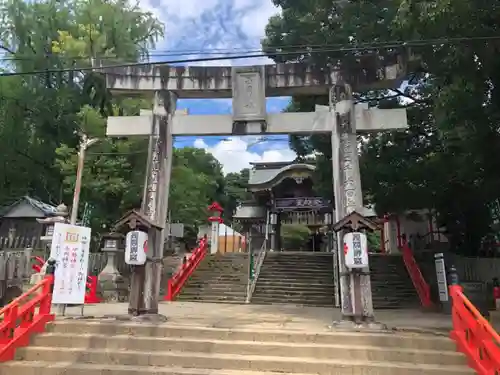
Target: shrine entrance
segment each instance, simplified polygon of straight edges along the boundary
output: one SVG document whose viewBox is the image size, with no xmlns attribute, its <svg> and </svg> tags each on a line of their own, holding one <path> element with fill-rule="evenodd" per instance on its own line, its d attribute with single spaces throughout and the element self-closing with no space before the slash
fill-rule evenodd
<svg viewBox="0 0 500 375">
<path fill-rule="evenodd" d="M 381 56 L 375 53 L 360 57 L 349 66 L 338 65 L 322 68 L 298 64 L 234 67 L 188 67 L 157 65 L 99 69 L 105 75 L 108 89 L 114 94 L 154 96 L 153 111 L 137 117 L 108 117 L 107 135 L 112 137 L 135 136 L 151 137 L 147 180 L 142 209 L 145 216 L 160 228 L 164 228 L 167 218 L 174 136 L 305 134 L 323 133 L 330 137 L 332 146 L 333 196 L 326 200 L 316 197 L 313 191 L 307 189 L 309 176 L 281 173 L 289 181 L 274 189 L 277 193 L 265 214 L 266 227 L 276 230 L 279 215 L 282 221 L 309 221 L 314 228 L 320 226 L 324 218 L 330 227 L 354 212 L 362 215 L 364 210 L 358 163 L 357 133 L 401 129 L 407 128 L 406 110 L 369 108 L 367 103 L 354 104 L 353 89 L 358 91 L 399 87 L 406 75 L 407 55 L 399 56 L 400 52 Z M 155 314 L 158 310 L 158 299 L 164 231 L 155 230 L 149 235 L 151 247 L 145 269 L 143 295 L 133 287 L 130 295 L 144 300 L 143 312 Z M 343 315 L 348 321 L 356 314 L 363 316 L 363 320 L 373 318 L 369 269 L 362 270 L 363 310 L 358 306 L 355 313 L 351 291 L 354 286 L 354 275 L 346 266 L 343 251 L 337 251 L 340 270 L 338 283 L 341 289 Z M 316 106 L 314 112 L 269 114 L 266 109 L 266 96 L 292 96 L 297 95 L 329 96 L 329 106 Z M 177 98 L 232 98 L 234 113 L 227 115 L 184 115 L 176 113 Z M 311 167 L 283 166 L 288 170 L 303 173 Z M 290 197 L 286 184 L 293 184 L 296 196 Z M 306 190 L 305 196 L 297 196 L 301 190 Z M 274 246 L 278 245 L 274 230 Z"/>
</svg>

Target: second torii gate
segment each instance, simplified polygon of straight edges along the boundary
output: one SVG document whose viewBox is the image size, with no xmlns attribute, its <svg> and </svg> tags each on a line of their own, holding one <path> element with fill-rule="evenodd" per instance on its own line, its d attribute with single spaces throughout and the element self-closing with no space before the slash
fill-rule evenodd
<svg viewBox="0 0 500 375">
<path fill-rule="evenodd" d="M 286 64 L 240 67 L 184 67 L 160 65 L 149 65 L 140 67 L 112 68 L 100 69 L 106 76 L 107 87 L 114 93 L 129 96 L 144 95 L 154 96 L 153 113 L 130 117 L 108 117 L 107 136 L 113 137 L 148 136 L 153 138 L 148 165 L 147 188 L 143 205 L 144 213 L 161 227 L 165 225 L 167 211 L 174 136 L 251 135 L 330 133 L 332 137 L 332 158 L 337 222 L 353 211 L 362 212 L 363 202 L 360 180 L 356 132 L 374 132 L 407 128 L 406 109 L 381 110 L 364 104 L 353 105 L 352 90 L 363 90 L 399 87 L 406 73 L 402 58 L 394 55 L 389 63 L 375 55 L 361 57 L 355 66 L 342 69 L 319 69 L 299 64 Z M 330 95 L 329 107 L 318 106 L 315 112 L 267 114 L 266 109 L 266 96 L 293 96 L 298 95 Z M 143 313 L 156 314 L 158 310 L 159 280 L 161 276 L 162 238 L 151 244 L 152 250 L 146 266 L 147 274 L 144 287 Z M 233 113 L 228 115 L 175 115 L 177 98 L 232 98 Z M 350 290 L 353 286 L 343 259 L 344 253 L 339 251 L 342 318 L 351 322 L 359 312 L 353 311 Z M 369 272 L 365 272 L 367 276 L 361 284 L 363 289 L 363 319 L 368 322 L 374 319 Z"/>
</svg>

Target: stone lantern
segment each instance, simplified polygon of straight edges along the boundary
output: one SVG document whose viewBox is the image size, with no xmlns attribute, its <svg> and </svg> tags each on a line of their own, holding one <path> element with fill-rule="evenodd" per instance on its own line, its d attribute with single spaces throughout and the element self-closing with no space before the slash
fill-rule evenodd
<svg viewBox="0 0 500 375">
<path fill-rule="evenodd" d="M 44 224 L 45 230 L 44 235 L 40 237 L 40 240 L 44 246 L 48 249 L 48 253 L 47 259 L 50 253 L 50 249 L 54 232 L 54 228 L 56 223 L 68 223 L 67 216 L 68 218 L 68 207 L 62 203 L 56 207 L 56 211 L 50 216 L 46 218 L 40 219 L 36 219 L 38 223 Z M 35 284 L 42 280 L 45 274 L 47 266 L 47 261 L 45 263 L 38 274 L 32 274 L 30 282 L 31 284 Z"/>
<path fill-rule="evenodd" d="M 107 255 L 107 261 L 106 265 L 99 275 L 98 278 L 100 289 L 104 300 L 110 302 L 123 302 L 127 300 L 128 296 L 128 289 L 129 281 L 121 275 L 118 268 L 119 256 L 123 256 L 124 248 L 124 235 L 116 232 L 111 232 L 103 236 L 103 248 L 100 250 Z"/>
</svg>

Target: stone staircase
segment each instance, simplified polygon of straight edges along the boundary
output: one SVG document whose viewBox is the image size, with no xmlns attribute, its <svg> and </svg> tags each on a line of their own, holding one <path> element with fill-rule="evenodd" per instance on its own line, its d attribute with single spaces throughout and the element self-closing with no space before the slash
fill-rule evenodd
<svg viewBox="0 0 500 375">
<path fill-rule="evenodd" d="M 445 336 L 420 334 L 326 331 L 320 333 L 316 332 L 257 330 L 241 330 L 162 324 L 119 322 L 111 320 L 104 321 L 64 320 L 50 325 L 48 332 L 34 337 L 31 346 L 17 350 L 16 360 L 0 364 L 0 375 L 59 375 L 63 374 L 78 375 L 254 375 L 306 374 L 327 375 L 457 375 L 475 374 L 466 365 L 465 357 L 455 351 L 454 343 Z"/>
<path fill-rule="evenodd" d="M 180 301 L 207 302 L 245 303 L 248 278 L 248 255 L 244 253 L 227 253 L 225 254 L 208 254 L 199 266 L 188 280 L 184 286 L 176 300 Z"/>
<path fill-rule="evenodd" d="M 261 270 L 251 302 L 255 304 L 289 304 L 334 307 L 333 255 L 329 253 L 295 252 L 271 252 L 267 254 Z M 370 254 L 370 263 L 373 304 L 375 309 L 408 309 L 420 307 L 420 300 L 409 276 L 401 256 L 394 256 Z"/>
<path fill-rule="evenodd" d="M 404 264 L 402 256 L 394 255 L 384 255 L 370 254 L 370 266 L 373 304 L 375 309 L 405 309 L 418 308 L 421 306 L 419 298 Z"/>
<path fill-rule="evenodd" d="M 269 252 L 264 260 L 251 301 L 255 304 L 289 304 L 333 307 L 334 303 L 333 260 L 333 253 L 295 252 Z"/>
</svg>

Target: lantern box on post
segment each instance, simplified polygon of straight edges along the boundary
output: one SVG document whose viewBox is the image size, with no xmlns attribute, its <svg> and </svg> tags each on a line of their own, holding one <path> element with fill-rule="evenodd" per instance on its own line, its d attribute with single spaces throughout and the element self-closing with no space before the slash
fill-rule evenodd
<svg viewBox="0 0 500 375">
<path fill-rule="evenodd" d="M 144 309 L 143 300 L 143 291 L 145 276 L 145 272 L 146 266 L 139 263 L 139 251 L 142 251 L 147 259 L 153 255 L 153 250 L 149 251 L 148 246 L 151 246 L 151 241 L 144 243 L 144 238 L 148 238 L 142 235 L 142 243 L 140 243 L 140 237 L 137 231 L 143 232 L 159 238 L 163 227 L 152 221 L 142 213 L 136 210 L 131 210 L 124 215 L 121 219 L 119 219 L 112 230 L 119 233 L 127 234 L 130 232 L 136 232 L 135 238 L 129 237 L 129 245 L 133 245 L 128 250 L 129 259 L 125 258 L 126 263 L 132 264 L 130 285 L 129 304 L 128 313 L 132 315 L 138 315 Z M 127 256 L 127 247 L 125 252 Z"/>
<path fill-rule="evenodd" d="M 366 234 L 361 231 L 374 231 L 378 229 L 378 226 L 373 222 L 355 211 L 354 211 L 338 222 L 333 226 L 333 230 L 336 232 L 344 231 L 343 246 L 345 265 L 351 269 L 355 269 L 364 268 L 369 266 L 367 240 Z"/>
<path fill-rule="evenodd" d="M 125 255 L 125 260 L 127 264 L 134 265 L 143 265 L 148 257 L 148 235 L 153 229 L 157 235 L 160 233 L 163 227 L 153 222 L 143 214 L 136 210 L 131 210 L 120 219 L 114 226 L 114 232 L 122 233 L 126 234 Z"/>
</svg>

